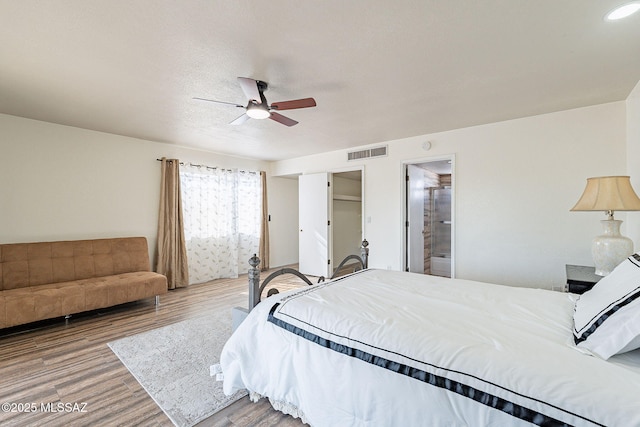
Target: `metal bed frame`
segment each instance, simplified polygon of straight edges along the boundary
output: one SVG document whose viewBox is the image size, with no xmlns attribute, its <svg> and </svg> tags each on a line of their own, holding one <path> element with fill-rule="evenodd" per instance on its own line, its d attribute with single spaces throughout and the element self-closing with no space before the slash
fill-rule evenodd
<svg viewBox="0 0 640 427">
<path fill-rule="evenodd" d="M 262 293 L 267 285 L 274 279 L 279 276 L 286 274 L 291 274 L 297 276 L 308 285 L 313 285 L 312 281 L 303 274 L 294 269 L 285 267 L 275 271 L 265 278 L 261 285 L 260 280 L 260 270 L 258 267 L 261 261 L 255 253 L 249 260 L 250 267 L 248 271 L 249 296 L 248 309 L 240 307 L 233 307 L 232 312 L 233 331 L 248 314 L 261 300 Z M 356 271 L 368 268 L 369 250 L 369 242 L 365 239 L 361 244 L 360 255 L 351 254 L 344 258 L 334 270 L 328 280 L 334 279 L 340 275 L 344 274 L 343 269 L 345 266 L 353 264 L 353 271 Z M 267 297 L 280 292 L 277 288 L 270 288 L 267 294 Z M 328 279 L 323 276 L 319 276 L 317 283 L 321 283 Z"/>
</svg>

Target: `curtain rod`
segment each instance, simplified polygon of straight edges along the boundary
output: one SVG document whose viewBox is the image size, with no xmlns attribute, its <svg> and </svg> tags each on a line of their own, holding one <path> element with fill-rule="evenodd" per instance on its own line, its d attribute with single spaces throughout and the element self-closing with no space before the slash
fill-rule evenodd
<svg viewBox="0 0 640 427">
<path fill-rule="evenodd" d="M 179 162 L 180 165 L 187 165 L 195 167 L 203 167 L 209 169 L 216 170 L 216 169 L 232 171 L 232 169 L 228 169 L 203 165 L 198 164 L 190 163 Z M 241 173 L 250 173 L 254 174 L 257 173 L 261 173 L 258 171 L 248 171 L 237 169 Z M 167 162 L 171 163 L 174 161 L 171 159 L 166 159 Z M 162 161 L 162 159 L 155 159 L 158 161 Z"/>
</svg>

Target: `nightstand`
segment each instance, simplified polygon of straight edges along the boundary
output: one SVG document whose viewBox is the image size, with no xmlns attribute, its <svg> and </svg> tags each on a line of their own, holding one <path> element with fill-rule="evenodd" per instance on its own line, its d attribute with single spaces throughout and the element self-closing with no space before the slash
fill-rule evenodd
<svg viewBox="0 0 640 427">
<path fill-rule="evenodd" d="M 592 288 L 592 287 L 603 277 L 595 274 L 595 267 L 572 265 L 566 264 L 566 275 L 567 279 L 565 291 L 578 294 L 582 294 Z"/>
</svg>

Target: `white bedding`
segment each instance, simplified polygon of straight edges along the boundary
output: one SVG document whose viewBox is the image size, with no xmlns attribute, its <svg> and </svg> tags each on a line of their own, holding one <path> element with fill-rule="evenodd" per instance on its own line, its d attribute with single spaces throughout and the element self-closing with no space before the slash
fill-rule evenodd
<svg viewBox="0 0 640 427">
<path fill-rule="evenodd" d="M 269 398 L 278 405 L 297 408 L 311 426 L 508 426 L 513 425 L 640 426 L 640 353 L 636 351 L 613 357 L 606 361 L 579 352 L 572 342 L 572 316 L 576 295 L 551 291 L 501 286 L 469 281 L 382 270 L 365 270 L 340 279 L 268 298 L 253 310 L 228 341 L 221 355 L 225 393 L 230 394 L 242 388 Z"/>
</svg>

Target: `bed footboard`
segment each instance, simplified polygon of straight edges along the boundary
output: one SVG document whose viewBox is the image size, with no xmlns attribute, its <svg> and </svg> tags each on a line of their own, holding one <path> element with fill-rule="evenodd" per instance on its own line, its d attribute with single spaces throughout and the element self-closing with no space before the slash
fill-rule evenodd
<svg viewBox="0 0 640 427">
<path fill-rule="evenodd" d="M 308 285 L 314 285 L 305 275 L 294 269 L 290 268 L 284 268 L 277 270 L 271 274 L 260 284 L 260 270 L 258 267 L 260 260 L 255 253 L 249 260 L 250 267 L 248 271 L 249 293 L 248 309 L 240 307 L 234 307 L 232 310 L 232 326 L 234 331 L 245 318 L 248 314 L 261 300 L 261 295 L 266 286 L 274 279 L 279 276 L 286 274 L 292 274 L 300 278 Z M 369 247 L 369 243 L 366 239 L 361 243 L 360 255 L 349 255 L 343 260 L 334 271 L 329 279 L 335 278 L 349 261 L 355 261 L 360 268 L 356 265 L 356 270 L 364 269 L 368 268 Z M 268 291 L 267 297 L 280 292 L 275 287 Z M 318 283 L 322 282 L 326 279 L 322 276 L 318 279 Z"/>
<path fill-rule="evenodd" d="M 249 286 L 249 311 L 261 301 L 261 295 L 267 284 L 277 277 L 284 274 L 292 274 L 297 276 L 309 285 L 313 284 L 305 275 L 296 270 L 289 268 L 283 268 L 276 271 L 269 275 L 260 285 L 260 271 L 258 267 L 260 260 L 255 254 L 249 261 L 250 267 L 248 274 Z M 350 261 L 356 261 L 362 269 L 368 268 L 369 247 L 369 243 L 365 238 L 361 245 L 360 256 L 356 255 L 350 255 L 345 258 L 334 271 L 330 279 L 334 279 L 341 269 Z M 278 289 L 270 289 L 267 296 L 278 293 Z M 319 282 L 325 281 L 325 277 L 320 277 Z"/>
<path fill-rule="evenodd" d="M 334 270 L 332 274 L 329 278 L 330 281 L 335 278 L 342 273 L 342 269 L 346 266 L 349 261 L 356 261 L 356 267 L 354 271 L 357 271 L 361 269 L 368 269 L 368 255 L 369 251 L 368 246 L 368 242 L 365 238 L 361 245 L 361 255 L 349 255 L 342 260 L 338 266 Z M 323 276 L 321 276 L 318 281 L 318 283 L 324 282 L 327 279 Z"/>
</svg>

